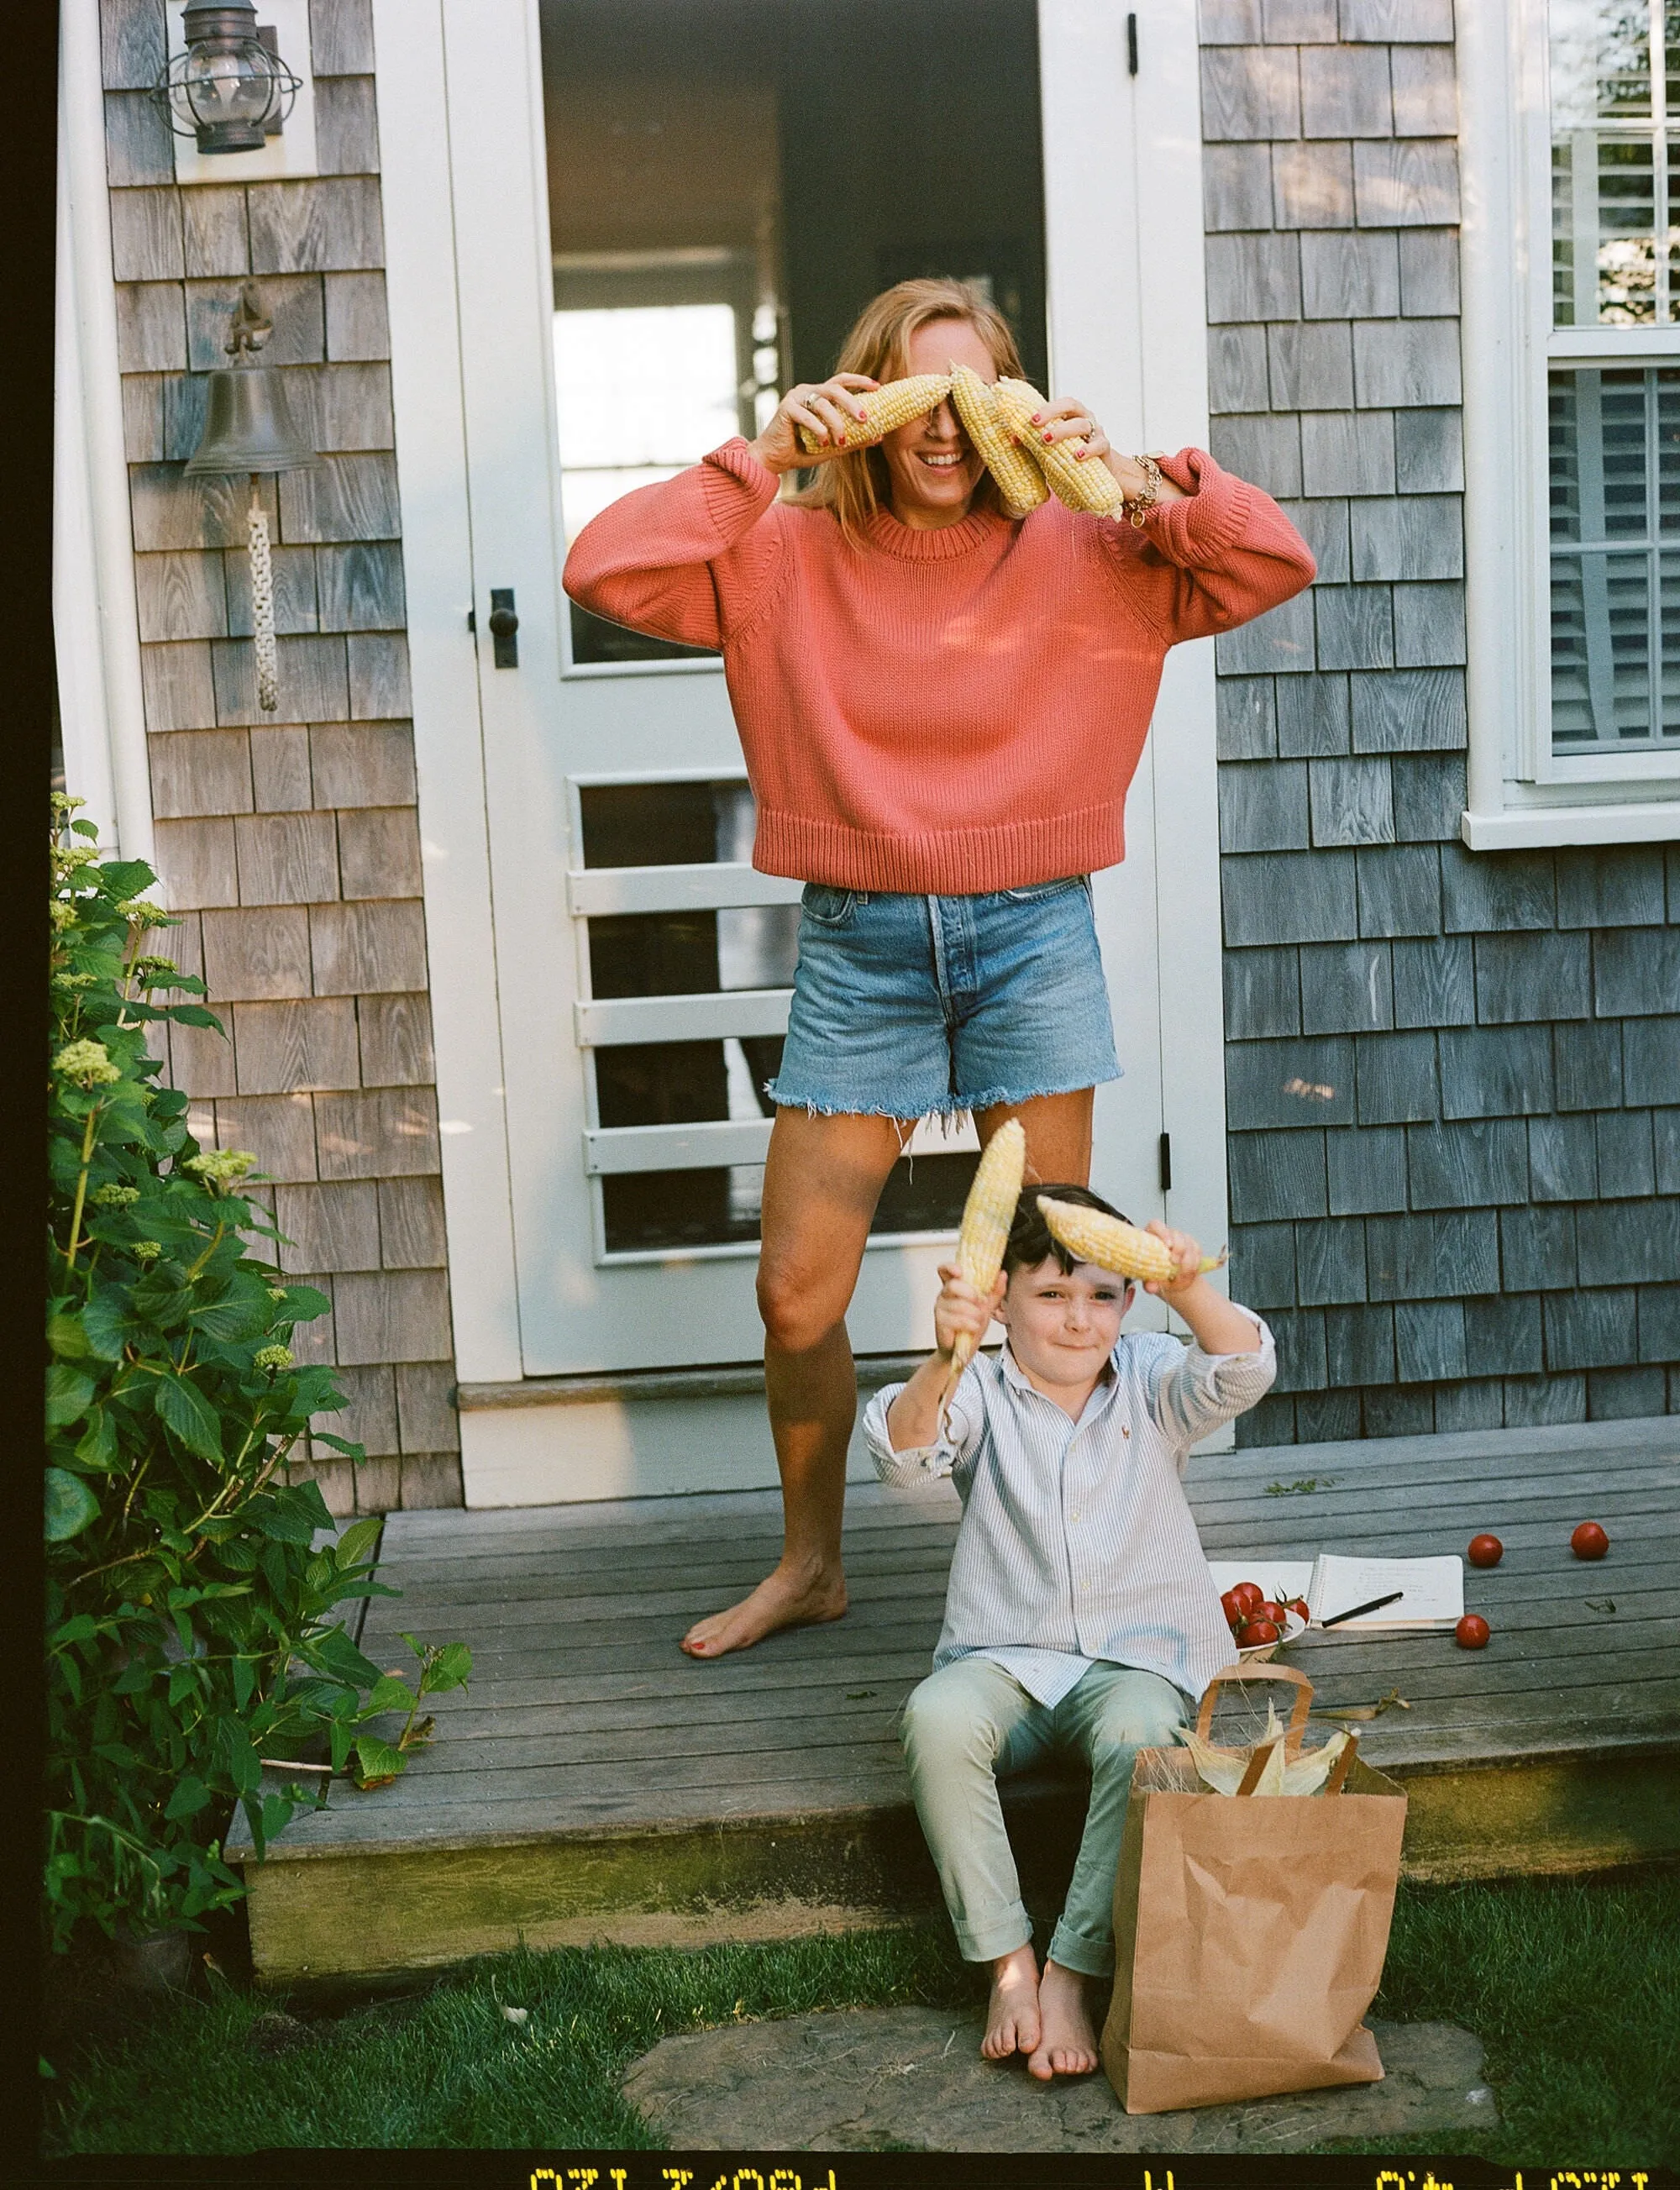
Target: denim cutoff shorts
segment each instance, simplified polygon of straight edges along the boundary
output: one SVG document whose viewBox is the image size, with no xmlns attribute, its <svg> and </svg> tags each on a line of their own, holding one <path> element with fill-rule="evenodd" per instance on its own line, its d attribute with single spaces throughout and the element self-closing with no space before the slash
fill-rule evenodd
<svg viewBox="0 0 1680 2190">
<path fill-rule="evenodd" d="M 803 891 L 794 990 L 780 1071 L 766 1090 L 775 1104 L 826 1114 L 868 1114 L 908 1120 L 1081 1089 L 1121 1076 L 1087 878 L 1077 877 L 1024 888 L 976 894 L 920 896 L 808 884 Z"/>
</svg>

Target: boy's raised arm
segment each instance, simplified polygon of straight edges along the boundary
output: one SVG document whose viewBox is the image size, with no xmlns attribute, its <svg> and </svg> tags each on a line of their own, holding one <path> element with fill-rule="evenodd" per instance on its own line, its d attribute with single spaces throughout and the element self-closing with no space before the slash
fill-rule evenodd
<svg viewBox="0 0 1680 2190">
<path fill-rule="evenodd" d="M 936 1347 L 903 1386 L 879 1393 L 865 1414 L 865 1437 L 880 1479 L 900 1485 L 951 1472 L 973 1433 L 967 1414 L 953 1399 L 947 1422 L 944 1399 L 956 1338 L 966 1331 L 978 1341 L 985 1336 L 1007 1282 L 1001 1275 L 990 1298 L 984 1297 L 951 1266 L 941 1266 L 942 1289 L 934 1307 Z"/>
<path fill-rule="evenodd" d="M 1185 1455 L 1190 1444 L 1256 1404 L 1270 1387 L 1277 1370 L 1272 1336 L 1260 1318 L 1223 1296 L 1198 1271 L 1200 1251 L 1194 1239 L 1155 1223 L 1147 1228 L 1172 1248 L 1186 1275 L 1177 1284 L 1150 1282 L 1145 1290 L 1164 1299 L 1189 1327 L 1195 1343 L 1153 1384 L 1150 1404 L 1162 1427 Z"/>
</svg>

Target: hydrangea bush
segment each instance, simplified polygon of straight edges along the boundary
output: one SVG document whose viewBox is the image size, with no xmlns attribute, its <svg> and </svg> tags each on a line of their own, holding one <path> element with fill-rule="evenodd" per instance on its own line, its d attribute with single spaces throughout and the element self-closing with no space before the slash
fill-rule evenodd
<svg viewBox="0 0 1680 2190">
<path fill-rule="evenodd" d="M 146 1031 L 157 1020 L 220 1030 L 202 1004 L 159 999 L 203 994 L 202 984 L 143 949 L 148 931 L 171 923 L 141 896 L 156 880 L 141 862 L 100 860 L 92 829 L 60 798 L 54 854 L 47 1474 L 48 1735 L 46 1902 L 51 1944 L 63 1950 L 82 1926 L 139 1934 L 194 1920 L 244 1891 L 222 1843 L 240 1805 L 259 1858 L 301 1802 L 325 1799 L 336 1773 L 366 1787 L 389 1780 L 432 1730 L 422 1698 L 463 1683 L 471 1665 L 464 1646 L 410 1643 L 417 1661 L 407 1679 L 381 1671 L 356 1649 L 342 1623 L 347 1602 L 393 1592 L 373 1580 L 377 1516 L 322 1542 L 334 1523 L 313 1480 L 288 1481 L 286 1463 L 319 1415 L 345 1406 L 330 1370 L 295 1361 L 293 1328 L 328 1308 L 320 1292 L 287 1282 L 251 1241 L 280 1237 L 242 1189 L 255 1161 L 247 1153 L 201 1150 L 188 1129 L 184 1095 L 160 1085 Z M 360 1448 L 315 1429 L 315 1438 L 358 1459 Z"/>
</svg>

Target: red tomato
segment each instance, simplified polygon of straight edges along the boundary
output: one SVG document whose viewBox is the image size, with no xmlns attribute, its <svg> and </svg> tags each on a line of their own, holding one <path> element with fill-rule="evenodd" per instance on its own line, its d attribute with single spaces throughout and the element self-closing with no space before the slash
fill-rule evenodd
<svg viewBox="0 0 1680 2190">
<path fill-rule="evenodd" d="M 1243 1581 L 1234 1586 L 1228 1594 L 1240 1613 L 1246 1616 L 1251 1615 L 1264 1600 L 1264 1593 L 1258 1585 L 1250 1581 Z"/>
<path fill-rule="evenodd" d="M 1570 1545 L 1575 1556 L 1584 1560 L 1596 1560 L 1603 1558 L 1609 1549 L 1609 1539 L 1602 1526 L 1595 1522 L 1588 1521 L 1579 1524 L 1572 1533 Z"/>
<path fill-rule="evenodd" d="M 1220 1600 L 1223 1609 L 1229 1623 L 1234 1626 L 1240 1623 L 1244 1616 L 1244 1608 L 1237 1601 L 1235 1590 L 1231 1590 L 1223 1593 Z"/>
<path fill-rule="evenodd" d="M 1487 1645 L 1490 1632 L 1487 1620 L 1475 1614 L 1467 1614 L 1457 1621 L 1455 1631 L 1455 1639 L 1459 1647 L 1468 1649 L 1480 1649 Z"/>
<path fill-rule="evenodd" d="M 1311 1614 L 1307 1601 L 1303 1597 L 1297 1597 L 1288 1600 L 1284 1608 L 1287 1612 L 1294 1614 L 1304 1623 L 1310 1624 Z"/>
<path fill-rule="evenodd" d="M 1467 1547 L 1467 1556 L 1470 1563 L 1478 1568 L 1491 1568 L 1498 1564 L 1502 1556 L 1503 1546 L 1500 1539 L 1491 1534 L 1481 1533 L 1472 1538 Z"/>
<path fill-rule="evenodd" d="M 1281 1639 L 1281 1629 L 1269 1619 L 1254 1618 L 1248 1620 L 1237 1631 L 1236 1640 L 1240 1648 L 1246 1648 L 1274 1643 Z"/>
<path fill-rule="evenodd" d="M 1280 1628 L 1284 1623 L 1284 1610 L 1280 1604 L 1270 1599 L 1266 1599 L 1252 1611 L 1251 1618 L 1269 1620 Z"/>
</svg>

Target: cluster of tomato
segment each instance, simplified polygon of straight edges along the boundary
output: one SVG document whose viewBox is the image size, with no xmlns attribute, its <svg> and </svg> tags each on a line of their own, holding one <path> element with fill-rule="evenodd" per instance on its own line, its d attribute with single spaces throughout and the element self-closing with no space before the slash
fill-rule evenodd
<svg viewBox="0 0 1680 2190">
<path fill-rule="evenodd" d="M 1609 1538 L 1602 1525 L 1593 1520 L 1579 1523 L 1570 1536 L 1570 1547 L 1576 1558 L 1590 1562 L 1603 1558 L 1609 1548 Z M 1466 1550 L 1470 1564 L 1482 1569 L 1496 1566 L 1502 1557 L 1503 1546 L 1497 1535 L 1483 1532 L 1472 1538 Z M 1484 1648 L 1491 1633 L 1487 1621 L 1479 1614 L 1467 1614 L 1457 1621 L 1456 1639 L 1461 1648 Z"/>
<path fill-rule="evenodd" d="M 1220 1601 L 1239 1648 L 1244 1649 L 1276 1643 L 1284 1638 L 1287 1614 L 1296 1613 L 1304 1623 L 1311 1617 L 1305 1599 L 1298 1597 L 1280 1602 L 1268 1597 L 1259 1586 L 1251 1581 L 1241 1581 L 1223 1594 Z"/>
</svg>

